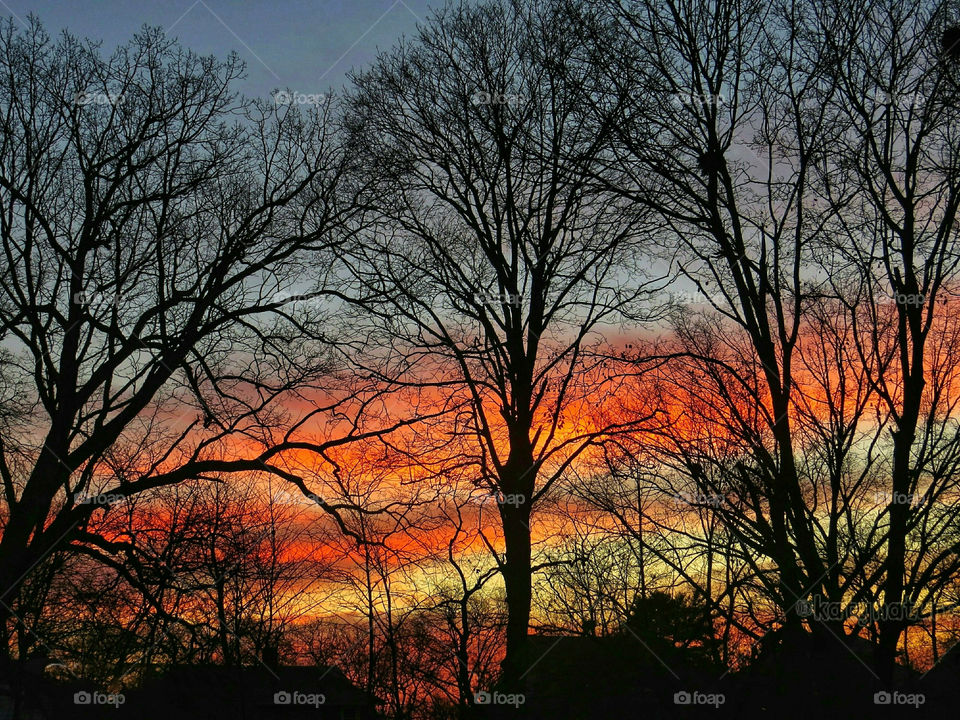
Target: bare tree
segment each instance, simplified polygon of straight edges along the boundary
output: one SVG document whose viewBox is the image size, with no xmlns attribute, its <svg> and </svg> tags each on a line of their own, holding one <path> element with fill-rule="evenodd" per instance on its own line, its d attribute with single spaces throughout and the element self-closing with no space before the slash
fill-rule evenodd
<svg viewBox="0 0 960 720">
<path fill-rule="evenodd" d="M 636 181 L 625 190 L 661 217 L 664 231 L 682 250 L 681 270 L 702 302 L 674 319 L 675 345 L 663 350 L 672 363 L 660 377 L 664 407 L 677 409 L 672 427 L 659 428 L 673 472 L 691 482 L 696 492 L 723 499 L 715 510 L 746 549 L 744 558 L 764 558 L 754 569 L 789 627 L 836 635 L 850 629 L 843 612 L 819 622 L 804 620 L 799 601 L 842 605 L 880 602 L 879 653 L 889 672 L 909 608 L 930 600 L 924 585 L 950 574 L 955 553 L 942 523 L 955 512 L 953 473 L 954 403 L 943 390 L 950 374 L 924 347 L 931 331 L 950 344 L 941 301 L 954 283 L 956 261 L 955 72 L 939 42 L 951 18 L 946 4 L 878 1 L 854 8 L 847 3 L 611 3 L 609 46 L 615 48 L 610 92 L 621 98 L 622 157 Z M 880 518 L 864 503 L 865 492 L 880 487 L 886 497 Z M 907 593 L 905 576 L 917 581 Z"/>
<path fill-rule="evenodd" d="M 793 386 L 793 358 L 801 321 L 802 271 L 817 223 L 808 199 L 809 167 L 826 134 L 825 110 L 796 113 L 798 104 L 812 105 L 831 92 L 830 86 L 796 80 L 792 67 L 778 74 L 782 57 L 790 57 L 794 31 L 782 28 L 772 7 L 760 2 L 682 3 L 637 2 L 623 8 L 614 2 L 613 32 L 623 35 L 616 52 L 628 53 L 617 66 L 614 92 L 628 99 L 620 115 L 624 160 L 634 173 L 634 200 L 656 209 L 662 219 L 662 233 L 683 252 L 680 267 L 693 292 L 699 292 L 720 315 L 742 330 L 748 344 L 747 363 L 723 379 L 724 386 L 758 410 L 742 420 L 759 462 L 748 471 L 762 479 L 766 553 L 776 562 L 780 601 L 788 624 L 797 628 L 801 621 L 793 604 L 824 569 L 814 538 L 802 520 L 805 510 L 798 473 L 790 408 Z M 689 346 L 682 351 L 723 373 L 723 361 Z M 699 464 L 693 461 L 686 470 L 696 480 Z M 624 62 L 637 69 L 626 76 Z"/>
<path fill-rule="evenodd" d="M 955 3 L 876 1 L 859 8 L 855 22 L 832 23 L 822 39 L 809 39 L 807 46 L 834 58 L 839 90 L 827 113 L 838 135 L 833 155 L 822 159 L 823 194 L 836 214 L 828 247 L 840 268 L 847 268 L 857 280 L 856 295 L 844 298 L 856 324 L 852 332 L 859 355 L 872 367 L 868 382 L 877 395 L 892 437 L 888 469 L 884 558 L 881 569 L 883 617 L 878 624 L 881 659 L 889 673 L 910 614 L 899 610 L 918 608 L 936 580 L 956 572 L 957 545 L 941 533 L 945 508 L 952 518 L 957 510 L 954 480 L 957 450 L 955 399 L 948 390 L 953 371 L 941 359 L 954 334 L 949 317 L 957 287 L 960 252 L 957 241 L 957 215 L 960 204 L 960 156 L 957 152 L 959 66 L 943 40 L 960 19 Z M 846 5 L 827 3 L 820 16 L 832 19 L 846 13 Z"/>
<path fill-rule="evenodd" d="M 352 147 L 371 180 L 369 228 L 359 234 L 346 259 L 346 278 L 359 311 L 350 320 L 364 371 L 398 391 L 411 385 L 424 388 L 423 407 L 447 409 L 448 466 L 473 469 L 473 482 L 498 498 L 504 550 L 498 557 L 509 608 L 504 682 L 515 685 L 530 616 L 532 560 L 530 530 L 535 504 L 577 458 L 601 438 L 626 430 L 636 418 L 584 419 L 584 409 L 612 391 L 614 379 L 592 352 L 605 341 L 601 333 L 631 314 L 642 315 L 642 304 L 657 283 L 640 259 L 644 241 L 641 215 L 591 178 L 600 173 L 612 182 L 618 171 L 608 164 L 610 128 L 591 123 L 589 47 L 579 29 L 580 9 L 575 3 L 546 0 L 539 2 L 493 2 L 445 9 L 423 27 L 415 40 L 381 56 L 370 70 L 356 76 L 349 116 Z"/>
<path fill-rule="evenodd" d="M 271 470 L 262 450 L 277 419 L 269 409 L 291 387 L 322 372 L 327 360 L 291 324 L 272 314 L 288 303 L 276 293 L 289 290 L 306 256 L 317 260 L 327 248 L 339 214 L 332 192 L 343 165 L 328 122 L 329 105 L 306 112 L 242 100 L 230 88 L 243 69 L 235 56 L 223 61 L 192 55 L 151 29 L 105 58 L 94 45 L 65 34 L 55 41 L 35 22 L 20 32 L 8 21 L 0 31 L 0 333 L 5 348 L 4 383 L 23 388 L 24 413 L 5 419 L 0 442 L 0 478 L 3 488 L 0 554 L 0 626 L 11 618 L 10 599 L 32 568 L 89 519 L 107 488 L 114 502 L 148 489 L 223 470 Z M 244 435 L 248 444 L 242 452 L 230 439 Z"/>
</svg>

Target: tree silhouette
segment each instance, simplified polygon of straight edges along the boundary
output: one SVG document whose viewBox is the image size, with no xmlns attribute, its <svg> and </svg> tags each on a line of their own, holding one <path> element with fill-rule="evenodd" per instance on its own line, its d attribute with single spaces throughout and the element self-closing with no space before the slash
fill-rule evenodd
<svg viewBox="0 0 960 720">
<path fill-rule="evenodd" d="M 380 56 L 371 69 L 356 75 L 347 122 L 371 211 L 346 257 L 345 293 L 357 309 L 343 329 L 361 352 L 353 361 L 390 388 L 422 388 L 422 407 L 446 407 L 444 432 L 452 444 L 448 466 L 472 469 L 474 484 L 497 499 L 505 552 L 498 556 L 509 607 L 504 682 L 515 685 L 522 671 L 517 665 L 530 618 L 532 557 L 530 528 L 534 506 L 578 456 L 603 437 L 626 431 L 640 419 L 632 416 L 599 419 L 595 426 L 574 422 L 584 406 L 613 391 L 617 381 L 595 356 L 601 327 L 627 316 L 642 317 L 644 302 L 658 286 L 655 275 L 638 263 L 644 242 L 642 216 L 590 178 L 599 173 L 611 181 L 620 172 L 609 164 L 610 127 L 592 125 L 584 93 L 590 92 L 588 53 L 577 8 L 570 3 L 546 1 L 452 6 L 438 13 L 413 41 Z"/>
<path fill-rule="evenodd" d="M 338 211 L 330 193 L 342 166 L 323 107 L 311 113 L 286 112 L 237 97 L 230 87 L 243 70 L 236 56 L 220 61 L 191 54 L 153 30 L 145 30 L 106 59 L 95 46 L 66 34 L 54 42 L 35 20 L 23 31 L 6 21 L 0 29 L 0 91 L 4 119 L 0 127 L 0 337 L 5 347 L 4 382 L 21 389 L 22 411 L 6 419 L 0 437 L 3 525 L 0 540 L 0 628 L 5 628 L 12 612 L 10 600 L 32 568 L 98 513 L 144 490 L 231 469 L 271 471 L 259 449 L 244 457 L 224 450 L 237 433 L 260 438 L 276 419 L 273 403 L 290 389 L 327 371 L 325 354 L 274 314 L 286 304 L 275 296 L 294 280 L 296 264 L 327 252 Z"/>
<path fill-rule="evenodd" d="M 709 608 L 702 602 L 698 602 L 693 596 L 681 592 L 673 595 L 657 590 L 645 597 L 637 595 L 624 625 L 631 632 L 656 647 L 664 645 L 683 650 L 696 649 L 706 657 L 711 657 L 716 647 L 715 633 Z"/>
</svg>

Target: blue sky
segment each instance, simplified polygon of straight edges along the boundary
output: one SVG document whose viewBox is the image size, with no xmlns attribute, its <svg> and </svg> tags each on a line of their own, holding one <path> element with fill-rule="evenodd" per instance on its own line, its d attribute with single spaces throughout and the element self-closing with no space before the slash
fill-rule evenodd
<svg viewBox="0 0 960 720">
<path fill-rule="evenodd" d="M 36 15 L 51 33 L 67 28 L 77 35 L 104 41 L 105 50 L 123 43 L 144 24 L 162 27 L 185 46 L 200 53 L 222 56 L 235 49 L 247 64 L 248 79 L 236 88 L 249 95 L 266 96 L 275 88 L 284 87 L 306 94 L 326 92 L 343 84 L 351 67 L 364 67 L 381 50 L 391 47 L 402 35 L 412 35 L 418 21 L 426 20 L 431 7 L 442 7 L 444 0 L 249 0 L 62 0 L 58 2 L 39 2 L 28 0 L 0 0 L 0 15 L 25 20 L 30 13 Z"/>
</svg>

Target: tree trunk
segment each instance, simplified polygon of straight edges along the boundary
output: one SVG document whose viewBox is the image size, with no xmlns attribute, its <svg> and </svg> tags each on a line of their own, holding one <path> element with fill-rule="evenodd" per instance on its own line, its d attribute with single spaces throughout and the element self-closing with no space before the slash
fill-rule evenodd
<svg viewBox="0 0 960 720">
<path fill-rule="evenodd" d="M 892 682 L 899 639 L 906 625 L 903 603 L 906 544 L 911 509 L 912 469 L 912 453 L 918 425 L 925 383 L 924 372 L 924 340 L 919 309 L 909 309 L 910 316 L 901 315 L 899 337 L 902 346 L 901 355 L 903 386 L 902 411 L 894 439 L 891 485 L 893 494 L 889 501 L 889 530 L 881 618 L 878 624 L 879 636 L 878 656 L 881 675 L 886 682 Z M 914 281 L 905 288 L 915 294 L 919 292 Z"/>
<path fill-rule="evenodd" d="M 878 624 L 879 636 L 879 669 L 884 680 L 891 683 L 895 664 L 898 642 L 905 625 L 902 616 L 907 525 L 911 508 L 909 502 L 910 480 L 909 475 L 910 453 L 913 443 L 913 434 L 902 429 L 896 433 L 894 452 L 892 487 L 894 492 L 888 506 L 890 518 L 885 577 L 883 588 L 883 605 L 881 609 L 881 618 Z"/>
<path fill-rule="evenodd" d="M 506 561 L 503 572 L 508 610 L 506 636 L 506 655 L 502 666 L 503 674 L 501 683 L 507 692 L 517 692 L 525 670 L 522 666 L 524 660 L 531 605 L 531 541 L 529 525 L 530 513 L 530 498 L 526 497 L 522 503 L 501 502 L 500 511 L 504 534 Z M 509 495 L 504 500 L 513 500 Z"/>
</svg>

